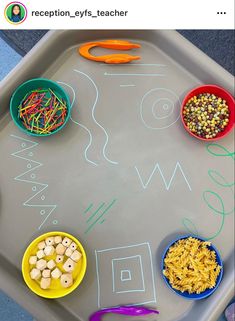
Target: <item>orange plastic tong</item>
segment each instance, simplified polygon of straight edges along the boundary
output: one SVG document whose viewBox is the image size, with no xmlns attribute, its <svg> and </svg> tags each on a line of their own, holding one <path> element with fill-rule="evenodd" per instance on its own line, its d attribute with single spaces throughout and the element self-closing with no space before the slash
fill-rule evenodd
<svg viewBox="0 0 235 321">
<path fill-rule="evenodd" d="M 135 48 L 140 48 L 140 44 L 135 44 L 128 41 L 120 40 L 104 40 L 106 41 L 92 42 L 86 43 L 81 46 L 78 50 L 79 50 L 80 55 L 90 60 L 102 62 L 104 62 L 108 64 L 114 64 L 127 63 L 133 60 L 137 60 L 141 58 L 140 56 L 134 56 L 127 54 L 114 54 L 99 56 L 93 56 L 89 51 L 90 49 L 98 46 L 98 47 L 110 49 L 125 50 L 129 50 Z"/>
</svg>

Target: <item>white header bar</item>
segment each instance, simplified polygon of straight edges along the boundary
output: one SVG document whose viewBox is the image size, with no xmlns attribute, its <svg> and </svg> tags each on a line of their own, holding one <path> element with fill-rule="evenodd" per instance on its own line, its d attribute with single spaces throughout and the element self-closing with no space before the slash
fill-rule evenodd
<svg viewBox="0 0 235 321">
<path fill-rule="evenodd" d="M 135 1 L 127 0 L 110 1 L 105 0 L 93 1 L 87 0 L 83 1 L 75 0 L 21 0 L 17 1 L 7 0 L 0 0 L 0 29 L 211 29 L 234 29 L 234 0 L 155 0 Z"/>
</svg>

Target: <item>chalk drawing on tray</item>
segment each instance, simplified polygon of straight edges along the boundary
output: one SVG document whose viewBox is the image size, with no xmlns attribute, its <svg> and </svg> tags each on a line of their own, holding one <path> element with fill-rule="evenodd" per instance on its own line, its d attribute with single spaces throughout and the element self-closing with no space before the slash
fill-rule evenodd
<svg viewBox="0 0 235 321">
<path fill-rule="evenodd" d="M 134 87 L 137 85 L 133 84 L 121 84 L 118 86 L 123 87 Z"/>
<path fill-rule="evenodd" d="M 15 177 L 14 180 L 21 182 L 32 184 L 32 190 L 35 194 L 23 202 L 23 206 L 41 209 L 39 212 L 43 219 L 38 228 L 40 230 L 43 226 L 48 220 L 57 207 L 55 204 L 51 205 L 47 204 L 38 204 L 35 200 L 41 193 L 41 200 L 44 201 L 45 199 L 45 193 L 48 187 L 48 184 L 39 182 L 31 179 L 35 179 L 36 177 L 35 170 L 43 166 L 44 165 L 40 162 L 27 158 L 23 156 L 27 150 L 35 148 L 39 145 L 38 143 L 15 135 L 9 135 L 12 137 L 23 142 L 21 145 L 22 149 L 19 150 L 11 154 L 11 155 L 15 157 L 26 161 L 27 165 L 26 166 L 28 170 Z M 52 224 L 56 224 L 59 222 L 53 219 Z M 28 174 L 30 174 L 30 179 L 28 179 Z"/>
<path fill-rule="evenodd" d="M 214 239 L 219 236 L 222 232 L 224 228 L 225 220 L 228 215 L 234 214 L 235 209 L 234 206 L 234 187 L 235 183 L 233 177 L 229 182 L 222 174 L 216 170 L 212 169 L 208 169 L 208 177 L 211 183 L 214 183 L 214 189 L 216 186 L 219 191 L 219 194 L 213 190 L 209 189 L 203 191 L 202 197 L 205 203 L 210 211 L 215 217 L 221 219 L 219 227 L 216 232 L 212 235 L 204 238 L 209 241 Z M 215 143 L 211 143 L 206 145 L 206 149 L 209 154 L 215 157 L 231 158 L 234 166 L 235 152 L 230 152 L 227 148 L 220 144 Z M 196 226 L 192 220 L 188 218 L 183 218 L 182 223 L 188 232 L 192 234 L 198 235 L 198 231 Z M 226 192 L 230 194 L 230 199 L 233 200 L 233 206 L 229 211 L 227 208 L 227 204 L 225 204 L 224 197 L 220 195 Z"/>
<path fill-rule="evenodd" d="M 143 270 L 143 266 L 142 259 L 140 255 L 134 255 L 136 256 L 125 257 L 112 259 L 112 274 L 113 288 L 113 292 L 118 293 L 142 292 L 145 292 L 145 284 Z M 139 273 L 138 277 L 135 273 L 135 276 L 131 277 L 131 271 L 129 270 L 122 269 L 122 265 L 125 269 L 126 265 L 128 267 L 130 263 L 130 262 L 127 261 L 133 261 L 135 265 L 139 267 Z M 137 284 L 133 284 L 131 288 L 125 290 L 126 286 L 125 284 L 124 289 L 119 285 L 118 287 L 119 279 L 122 281 L 121 284 L 120 282 L 121 286 L 123 281 L 124 282 L 131 281 L 133 281 L 134 277 L 136 278 L 136 280 Z M 128 273 L 128 277 L 123 276 Z M 118 277 L 115 276 L 115 274 L 118 274 Z"/>
<path fill-rule="evenodd" d="M 114 164 L 118 164 L 118 162 L 114 161 L 107 157 L 106 152 L 106 148 L 108 144 L 109 140 L 109 136 L 107 132 L 103 126 L 98 122 L 95 116 L 95 112 L 97 105 L 97 104 L 99 97 L 99 92 L 96 84 L 92 78 L 87 74 L 81 71 L 74 69 L 74 73 L 75 72 L 84 76 L 88 79 L 94 88 L 96 93 L 96 97 L 93 105 L 91 115 L 92 113 L 92 118 L 94 122 L 103 132 L 106 138 L 104 145 L 102 150 L 103 156 L 109 163 Z"/>
<path fill-rule="evenodd" d="M 73 71 L 81 75 L 86 77 L 91 83 L 93 87 L 95 90 L 95 99 L 92 108 L 91 112 L 92 118 L 95 124 L 100 128 L 101 128 L 105 136 L 105 141 L 104 145 L 102 149 L 103 156 L 109 163 L 114 164 L 118 164 L 118 162 L 112 160 L 107 157 L 106 153 L 106 149 L 109 141 L 109 137 L 107 132 L 101 124 L 97 122 L 96 118 L 95 117 L 95 112 L 99 96 L 99 92 L 97 86 L 91 77 L 87 74 L 81 71 L 74 69 Z M 83 124 L 74 119 L 71 115 L 70 117 L 71 121 L 82 128 L 88 133 L 89 137 L 89 141 L 84 151 L 84 156 L 86 161 L 91 164 L 95 166 L 99 165 L 94 161 L 88 158 L 87 154 L 90 147 L 91 147 L 93 139 L 91 131 Z M 72 94 L 71 109 L 73 108 L 76 98 L 76 94 L 74 88 L 69 84 L 65 82 L 60 81 L 56 81 L 60 84 L 70 89 L 70 90 Z"/>
<path fill-rule="evenodd" d="M 120 304 L 120 303 L 130 305 L 138 305 L 152 303 L 156 303 L 156 295 L 152 255 L 150 245 L 148 242 L 138 244 L 105 249 L 95 251 L 98 294 L 98 307 L 106 308 L 109 304 L 114 306 Z"/>
<path fill-rule="evenodd" d="M 168 128 L 177 122 L 180 116 L 180 110 L 181 102 L 177 94 L 172 91 L 172 90 L 164 88 L 156 88 L 148 91 L 143 97 L 140 104 L 140 117 L 141 121 L 145 127 L 149 129 L 156 130 L 164 129 Z"/>
<path fill-rule="evenodd" d="M 170 179 L 168 183 L 167 181 L 159 164 L 160 163 L 156 163 L 149 177 L 148 178 L 144 180 L 139 170 L 136 166 L 134 167 L 140 182 L 143 189 L 147 189 L 147 188 L 152 180 L 156 171 L 158 170 L 164 184 L 166 190 L 168 191 L 170 188 L 175 177 L 177 170 L 181 173 L 186 184 L 189 190 L 192 191 L 191 185 L 190 184 L 179 162 L 177 162 L 175 166 L 174 170 Z"/>
<path fill-rule="evenodd" d="M 108 213 L 114 205 L 117 200 L 115 199 L 113 199 L 107 206 L 106 203 L 102 202 L 97 208 L 94 208 L 94 204 L 92 203 L 87 207 L 83 213 L 84 214 L 89 216 L 86 221 L 87 227 L 85 231 L 85 234 L 87 234 L 92 231 L 97 224 L 102 224 L 104 223 L 106 219 L 104 218 Z"/>
<path fill-rule="evenodd" d="M 84 152 L 84 156 L 86 161 L 91 164 L 96 166 L 98 165 L 97 163 L 93 161 L 88 158 L 87 153 L 89 149 L 92 144 L 92 140 L 93 140 L 91 132 L 86 126 L 77 121 L 73 119 L 72 115 L 71 114 L 70 118 L 73 123 L 80 126 L 82 128 L 87 132 L 89 136 L 89 140 L 88 144 L 85 149 Z M 71 109 L 73 108 L 75 102 L 76 96 L 74 88 L 70 85 L 64 82 L 58 81 L 56 82 L 67 87 L 71 90 L 72 94 Z"/>
<path fill-rule="evenodd" d="M 147 77 L 163 77 L 166 75 L 158 73 L 157 74 L 143 73 L 110 73 L 106 72 L 105 71 L 104 76 L 133 76 L 140 77 L 138 76 Z"/>
<path fill-rule="evenodd" d="M 131 271 L 129 270 L 121 270 L 121 275 L 120 277 L 122 282 L 129 281 L 132 279 L 131 275 Z"/>
<path fill-rule="evenodd" d="M 152 66 L 159 67 L 166 67 L 166 65 L 165 64 L 149 63 L 134 63 L 128 64 L 124 63 L 122 64 L 118 64 L 120 66 L 122 65 L 126 67 L 144 67 L 149 66 L 154 67 Z M 102 65 L 106 67 L 111 66 L 117 66 L 117 64 L 113 64 L 100 63 L 100 65 Z"/>
</svg>

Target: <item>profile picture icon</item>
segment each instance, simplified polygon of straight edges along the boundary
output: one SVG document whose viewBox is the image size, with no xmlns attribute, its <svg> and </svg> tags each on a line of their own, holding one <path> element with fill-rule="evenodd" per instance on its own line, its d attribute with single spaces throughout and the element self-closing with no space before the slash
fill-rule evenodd
<svg viewBox="0 0 235 321">
<path fill-rule="evenodd" d="M 12 2 L 8 4 L 5 9 L 5 17 L 8 22 L 13 24 L 15 25 L 20 24 L 25 21 L 25 20 L 27 16 L 27 10 L 25 6 L 25 5 L 20 2 Z"/>
</svg>

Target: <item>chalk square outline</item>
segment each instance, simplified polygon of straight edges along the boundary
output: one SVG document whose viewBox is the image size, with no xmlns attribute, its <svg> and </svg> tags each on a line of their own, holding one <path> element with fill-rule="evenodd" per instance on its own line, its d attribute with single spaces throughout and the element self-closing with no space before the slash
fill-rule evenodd
<svg viewBox="0 0 235 321">
<path fill-rule="evenodd" d="M 121 270 L 121 277 L 120 278 L 122 282 L 131 281 L 132 280 L 131 271 L 129 270 Z M 128 274 L 128 277 L 123 277 L 124 272 L 125 273 Z"/>
<path fill-rule="evenodd" d="M 121 293 L 126 293 L 141 292 L 145 292 L 145 284 L 144 280 L 143 267 L 141 255 L 134 255 L 136 256 L 131 256 L 122 258 L 118 258 L 112 259 L 112 278 L 113 288 L 113 292 L 118 294 Z M 115 288 L 115 266 L 114 261 L 120 261 L 132 259 L 134 258 L 138 258 L 139 260 L 141 273 L 142 279 L 142 289 L 136 289 L 120 291 L 116 291 Z"/>
<path fill-rule="evenodd" d="M 144 242 L 134 245 L 124 246 L 120 247 L 112 248 L 101 250 L 95 250 L 96 268 L 97 279 L 98 299 L 98 307 L 101 308 L 100 299 L 100 286 L 99 269 L 98 262 L 99 264 L 98 257 L 98 253 L 100 253 L 115 250 L 131 248 L 135 247 L 139 247 L 145 245 L 147 245 L 149 254 L 150 264 L 152 280 L 153 298 L 153 299 L 148 301 L 137 303 L 131 304 L 128 306 L 135 306 L 153 303 L 156 303 L 156 296 L 155 281 L 153 269 L 153 265 L 152 254 L 149 242 Z"/>
</svg>

